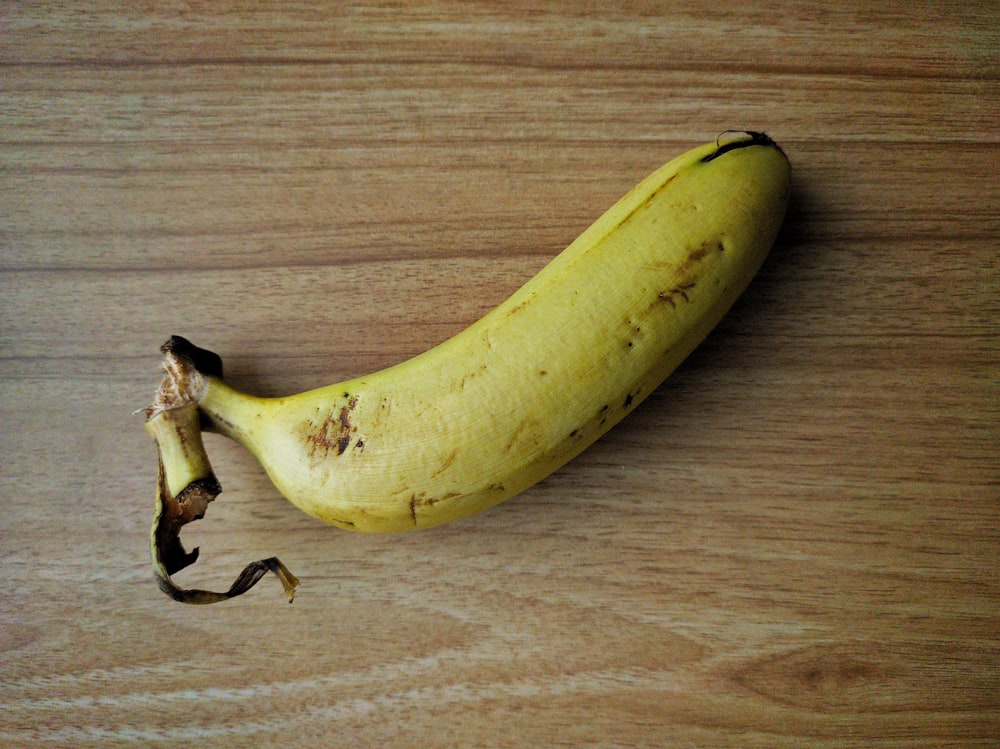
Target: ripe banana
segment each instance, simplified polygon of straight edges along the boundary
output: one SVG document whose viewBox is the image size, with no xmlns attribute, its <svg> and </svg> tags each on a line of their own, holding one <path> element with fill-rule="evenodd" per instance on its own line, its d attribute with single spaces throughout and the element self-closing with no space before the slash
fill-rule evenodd
<svg viewBox="0 0 1000 749">
<path fill-rule="evenodd" d="M 781 225 L 790 189 L 790 166 L 784 154 L 766 134 L 737 133 L 679 156 L 646 178 L 504 303 L 459 334 L 424 353 L 383 371 L 288 397 L 261 398 L 237 391 L 223 380 L 220 358 L 175 336 L 165 346 L 167 376 L 146 416 L 161 453 L 160 505 L 152 539 L 162 585 L 178 599 L 187 601 L 168 575 L 193 561 L 176 539 L 181 524 L 200 517 L 218 489 L 198 433 L 201 427 L 235 439 L 257 457 L 279 492 L 307 513 L 336 526 L 364 532 L 392 532 L 426 528 L 469 516 L 516 495 L 570 460 L 631 411 L 665 379 L 721 319 L 760 267 Z M 276 560 L 265 560 L 250 576 L 276 570 L 291 594 L 295 580 Z"/>
</svg>

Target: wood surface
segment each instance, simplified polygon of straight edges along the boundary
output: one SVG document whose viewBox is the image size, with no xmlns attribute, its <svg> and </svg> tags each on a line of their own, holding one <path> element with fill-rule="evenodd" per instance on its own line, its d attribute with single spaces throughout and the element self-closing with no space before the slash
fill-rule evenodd
<svg viewBox="0 0 1000 749">
<path fill-rule="evenodd" d="M 994 747 L 1000 745 L 1000 323 L 999 319 L 1000 9 L 995 2 L 518 3 L 106 2 L 0 4 L 0 745 L 7 747 Z M 794 195 L 784 231 L 760 276 L 704 345 L 635 413 L 570 465 L 510 503 L 450 527 L 399 536 L 363 536 L 321 525 L 282 500 L 247 453 L 212 434 L 206 442 L 225 492 L 182 537 L 203 554 L 181 583 L 222 589 L 249 560 L 277 554 L 303 581 L 291 606 L 273 578 L 225 605 L 187 607 L 162 596 L 152 579 L 147 540 L 155 487 L 155 451 L 137 415 L 159 383 L 159 345 L 174 332 L 221 353 L 233 384 L 264 395 L 293 392 L 392 364 L 457 332 L 514 291 L 637 181 L 665 161 L 729 128 L 767 130 L 794 162 Z"/>
</svg>

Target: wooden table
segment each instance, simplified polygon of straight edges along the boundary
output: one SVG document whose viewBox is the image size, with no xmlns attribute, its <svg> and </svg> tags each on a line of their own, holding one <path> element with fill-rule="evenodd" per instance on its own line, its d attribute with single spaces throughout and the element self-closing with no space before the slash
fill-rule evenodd
<svg viewBox="0 0 1000 749">
<path fill-rule="evenodd" d="M 349 6 L 322 2 L 5 3 L 0 11 L 1 442 L 0 745 L 12 747 L 453 747 L 987 747 L 1000 743 L 1000 348 L 997 175 L 1000 170 L 1000 11 L 995 3 L 792 3 L 718 4 L 695 0 L 676 3 L 540 4 L 440 3 Z M 326 527 L 287 504 L 242 449 L 210 434 L 207 445 L 225 491 L 183 538 L 204 557 L 180 581 L 223 588 L 247 560 L 277 554 L 303 581 L 293 606 L 270 578 L 244 597 L 212 607 L 181 606 L 153 584 L 146 543 L 156 481 L 155 451 L 137 415 L 159 382 L 157 346 L 175 332 L 221 353 L 233 384 L 263 394 L 290 393 L 395 363 L 457 332 L 506 297 L 643 176 L 667 160 L 731 127 L 768 131 L 794 162 L 794 195 L 785 228 L 762 274 L 710 338 L 641 408 L 573 463 L 519 498 L 477 517 L 425 533 L 371 537 Z"/>
</svg>

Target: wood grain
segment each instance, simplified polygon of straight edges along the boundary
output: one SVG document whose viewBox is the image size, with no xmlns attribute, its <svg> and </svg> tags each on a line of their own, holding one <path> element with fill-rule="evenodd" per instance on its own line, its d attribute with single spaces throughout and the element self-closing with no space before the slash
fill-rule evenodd
<svg viewBox="0 0 1000 749">
<path fill-rule="evenodd" d="M 993 3 L 764 2 L 728 7 L 696 0 L 673 3 L 111 3 L 0 4 L 0 560 L 0 745 L 14 747 L 164 746 L 989 747 L 1000 741 L 1000 349 L 997 175 L 1000 170 L 1000 14 Z M 176 332 L 222 353 L 233 384 L 264 394 L 290 392 L 389 365 L 457 332 L 515 290 L 633 184 L 664 161 L 730 127 L 766 130 L 782 144 L 795 166 L 793 203 L 780 241 L 758 279 L 705 344 L 634 414 L 579 459 L 518 499 L 456 525 L 405 536 L 361 536 L 319 525 L 283 501 L 245 452 L 210 434 L 207 445 L 226 491 L 184 538 L 204 556 L 182 582 L 220 588 L 248 560 L 278 554 L 304 582 L 291 607 L 270 580 L 236 602 L 204 608 L 175 605 L 153 585 L 147 546 L 156 457 L 136 415 L 158 383 L 158 344 Z"/>
</svg>

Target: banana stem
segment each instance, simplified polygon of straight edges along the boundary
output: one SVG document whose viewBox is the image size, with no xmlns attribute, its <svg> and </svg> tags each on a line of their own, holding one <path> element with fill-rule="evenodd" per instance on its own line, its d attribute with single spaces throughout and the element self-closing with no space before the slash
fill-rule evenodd
<svg viewBox="0 0 1000 749">
<path fill-rule="evenodd" d="M 160 589 L 179 603 L 208 604 L 233 598 L 249 590 L 270 570 L 279 578 L 291 603 L 299 580 L 275 557 L 249 563 L 226 592 L 181 588 L 172 581 L 171 575 L 193 564 L 198 558 L 199 549 L 186 552 L 178 536 L 183 526 L 204 516 L 208 505 L 221 491 L 205 450 L 201 434 L 201 419 L 196 394 L 204 379 L 191 357 L 173 349 L 172 343 L 182 349 L 186 341 L 174 338 L 163 347 L 167 374 L 152 406 L 146 409 L 146 429 L 153 437 L 158 449 L 159 459 L 157 499 L 150 536 L 152 564 Z M 221 376 L 221 363 L 216 364 Z"/>
</svg>

